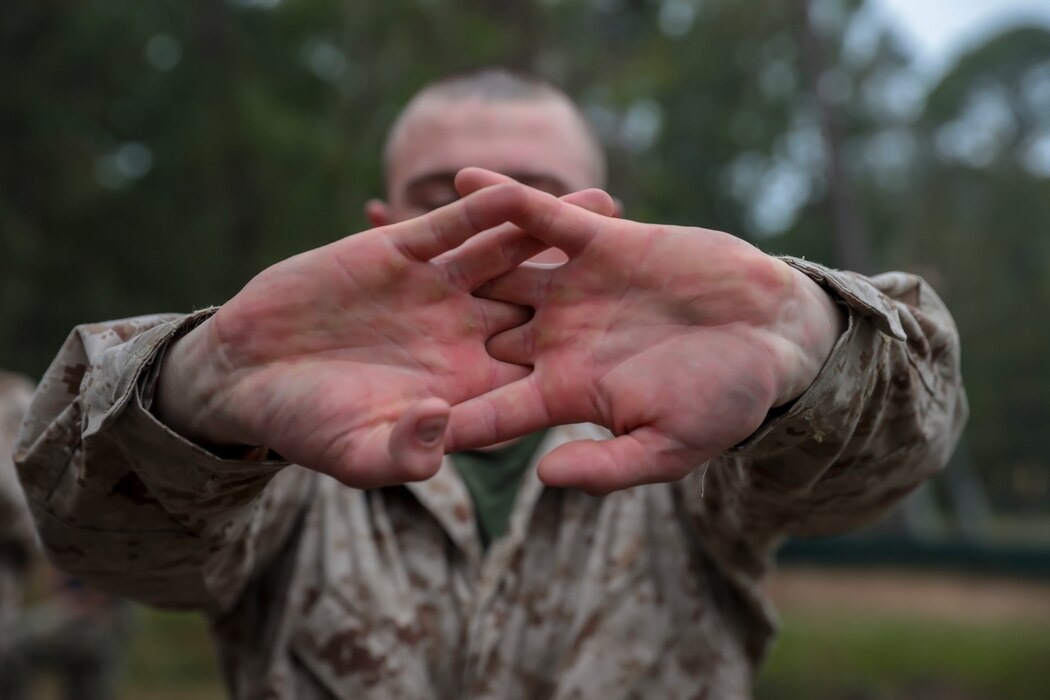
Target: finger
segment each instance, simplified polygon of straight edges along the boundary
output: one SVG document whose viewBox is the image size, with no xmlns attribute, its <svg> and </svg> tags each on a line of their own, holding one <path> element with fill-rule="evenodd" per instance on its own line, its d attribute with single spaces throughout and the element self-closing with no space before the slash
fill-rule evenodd
<svg viewBox="0 0 1050 700">
<path fill-rule="evenodd" d="M 498 361 L 492 360 L 493 368 L 489 390 L 492 391 L 521 380 L 527 378 L 533 371 L 532 367 L 521 364 Z"/>
<path fill-rule="evenodd" d="M 527 188 L 513 182 L 486 188 L 422 216 L 373 231 L 386 236 L 407 256 L 420 260 L 428 260 L 440 254 L 458 247 L 471 237 L 505 222 L 513 216 L 520 216 L 522 209 L 528 205 Z"/>
<path fill-rule="evenodd" d="M 538 465 L 538 475 L 543 482 L 552 486 L 577 488 L 593 495 L 603 495 L 614 491 L 644 484 L 675 481 L 683 478 L 707 459 L 652 428 L 639 428 L 628 434 L 606 440 L 583 440 L 571 442 L 558 447 L 543 458 Z"/>
<path fill-rule="evenodd" d="M 447 451 L 458 451 L 492 445 L 507 440 L 525 435 L 553 424 L 533 374 L 523 380 L 514 382 L 496 390 L 452 407 L 444 444 Z"/>
<path fill-rule="evenodd" d="M 457 173 L 454 180 L 455 187 L 460 196 L 466 196 L 483 188 L 515 181 L 510 177 L 494 171 L 478 167 L 466 167 Z"/>
<path fill-rule="evenodd" d="M 573 206 L 547 193 L 531 188 L 523 189 L 528 201 L 514 212 L 508 212 L 508 220 L 533 237 L 562 250 L 571 258 L 578 256 L 603 226 L 609 224 L 609 217 L 594 213 L 578 206 Z M 481 194 L 495 187 L 480 189 L 477 194 Z M 507 185 L 494 186 L 503 187 Z"/>
<path fill-rule="evenodd" d="M 450 278 L 463 290 L 472 291 L 485 282 L 516 267 L 550 246 L 530 236 L 511 224 L 503 224 L 473 238 L 460 247 L 433 260 L 445 267 Z"/>
<path fill-rule="evenodd" d="M 605 191 L 599 188 L 590 188 L 560 196 L 561 201 L 573 204 L 600 215 L 608 217 L 618 217 L 622 207 L 620 203 Z M 517 182 L 505 175 L 478 167 L 467 167 L 458 172 L 454 184 L 460 196 L 465 197 L 484 188 L 502 184 Z"/>
<path fill-rule="evenodd" d="M 484 188 L 502 184 L 517 182 L 505 175 L 478 167 L 467 167 L 457 173 L 454 184 L 460 196 L 466 196 Z M 591 188 L 561 196 L 562 200 L 587 209 L 601 215 L 611 217 L 616 216 L 621 209 L 621 204 L 601 188 Z"/>
<path fill-rule="evenodd" d="M 602 216 L 613 217 L 617 209 L 616 201 L 604 190 L 597 188 L 592 188 L 565 195 L 561 199 L 565 202 Z"/>
<path fill-rule="evenodd" d="M 484 299 L 476 299 L 475 301 L 482 319 L 484 337 L 488 338 L 526 323 L 532 318 L 532 310 L 523 306 Z"/>
<path fill-rule="evenodd" d="M 490 356 L 497 360 L 518 365 L 533 365 L 535 361 L 535 339 L 536 327 L 535 323 L 528 323 L 491 337 L 486 344 L 486 348 Z"/>
<path fill-rule="evenodd" d="M 434 261 L 447 265 L 450 273 L 465 288 L 471 291 L 486 281 L 513 269 L 551 246 L 523 232 L 512 224 L 503 224 L 468 241 L 462 246 Z M 563 196 L 563 201 L 603 215 L 611 215 L 615 210 L 615 203 L 609 195 L 600 189 L 590 189 Z M 490 173 L 484 170 L 473 169 L 481 173 Z"/>
<path fill-rule="evenodd" d="M 536 308 L 544 301 L 551 284 L 551 280 L 557 271 L 558 267 L 547 267 L 530 264 L 524 264 L 519 267 L 478 287 L 475 291 L 475 296 Z"/>
</svg>

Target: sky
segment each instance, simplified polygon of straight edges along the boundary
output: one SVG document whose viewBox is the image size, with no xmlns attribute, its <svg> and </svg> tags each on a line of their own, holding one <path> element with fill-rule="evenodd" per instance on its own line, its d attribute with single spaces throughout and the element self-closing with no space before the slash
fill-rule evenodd
<svg viewBox="0 0 1050 700">
<path fill-rule="evenodd" d="M 955 57 L 993 32 L 1025 22 L 1037 22 L 1050 28 L 1050 0 L 871 0 L 874 10 L 899 31 L 901 37 L 914 53 L 917 68 L 931 78 L 937 76 Z"/>
</svg>

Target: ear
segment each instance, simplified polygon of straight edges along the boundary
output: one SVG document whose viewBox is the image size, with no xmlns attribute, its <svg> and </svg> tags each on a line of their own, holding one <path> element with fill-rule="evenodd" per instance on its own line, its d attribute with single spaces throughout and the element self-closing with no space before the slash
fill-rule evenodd
<svg viewBox="0 0 1050 700">
<path fill-rule="evenodd" d="M 370 225 L 374 228 L 382 227 L 390 223 L 390 218 L 388 205 L 380 199 L 370 199 L 365 206 L 365 213 Z"/>
</svg>

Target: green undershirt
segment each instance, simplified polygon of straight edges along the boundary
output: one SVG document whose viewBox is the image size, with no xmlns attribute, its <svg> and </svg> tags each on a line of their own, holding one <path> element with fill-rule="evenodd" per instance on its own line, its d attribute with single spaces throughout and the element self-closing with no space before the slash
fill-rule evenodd
<svg viewBox="0 0 1050 700">
<path fill-rule="evenodd" d="M 484 547 L 506 533 L 510 517 L 523 476 L 547 431 L 541 431 L 529 435 L 509 445 L 494 450 L 461 452 L 451 454 L 452 461 L 469 491 L 473 504 L 479 533 Z"/>
</svg>

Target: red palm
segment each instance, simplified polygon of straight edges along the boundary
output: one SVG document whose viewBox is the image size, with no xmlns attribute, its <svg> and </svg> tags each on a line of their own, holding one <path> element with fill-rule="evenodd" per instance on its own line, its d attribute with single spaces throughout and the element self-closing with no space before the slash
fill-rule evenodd
<svg viewBox="0 0 1050 700">
<path fill-rule="evenodd" d="M 453 409 L 450 433 L 453 448 L 492 443 L 555 424 L 589 422 L 605 426 L 618 437 L 608 441 L 570 443 L 549 454 L 539 466 L 545 482 L 601 493 L 642 483 L 674 480 L 753 433 L 771 408 L 798 396 L 812 381 L 837 336 L 837 312 L 827 295 L 802 274 L 735 237 L 703 229 L 650 225 L 596 215 L 561 203 L 548 195 L 531 190 L 533 204 L 511 219 L 526 233 L 568 253 L 570 261 L 558 267 L 524 265 L 481 287 L 479 296 L 535 308 L 532 321 L 496 336 L 487 345 L 494 359 L 535 367 L 532 375 Z M 471 170 L 460 175 L 460 188 L 471 191 L 492 181 L 484 171 Z"/>
</svg>

